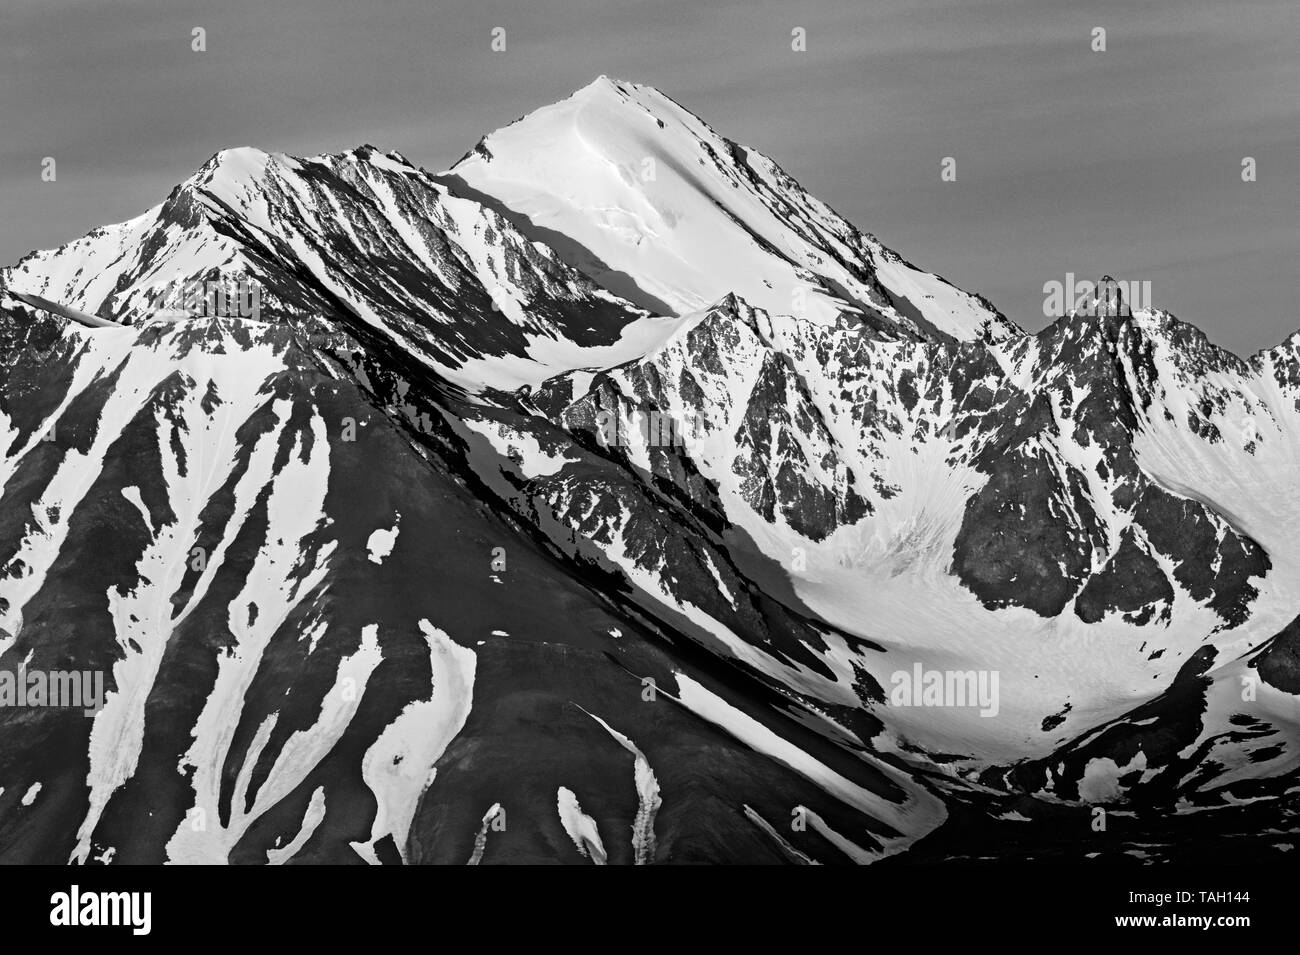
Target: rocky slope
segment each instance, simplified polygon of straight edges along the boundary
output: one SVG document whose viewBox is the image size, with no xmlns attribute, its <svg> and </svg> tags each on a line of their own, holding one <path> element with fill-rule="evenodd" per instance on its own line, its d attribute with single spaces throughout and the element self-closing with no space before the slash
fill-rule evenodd
<svg viewBox="0 0 1300 955">
<path fill-rule="evenodd" d="M 222 152 L 146 214 L 0 272 L 0 672 L 103 674 L 103 706 L 0 705 L 0 862 L 698 862 L 888 863 L 1015 854 L 1028 859 L 1148 858 L 1185 852 L 1189 837 L 1223 857 L 1290 849 L 1299 716 L 1300 337 L 1243 361 L 1160 310 L 1081 309 L 1034 335 L 858 231 L 757 152 L 729 141 L 657 90 L 606 78 L 491 135 L 438 176 L 372 147 L 304 160 L 242 148 Z M 175 288 L 256 291 L 256 315 L 176 307 Z M 121 323 L 90 329 L 36 308 L 20 293 Z M 929 672 L 949 682 L 933 695 L 898 691 Z"/>
</svg>

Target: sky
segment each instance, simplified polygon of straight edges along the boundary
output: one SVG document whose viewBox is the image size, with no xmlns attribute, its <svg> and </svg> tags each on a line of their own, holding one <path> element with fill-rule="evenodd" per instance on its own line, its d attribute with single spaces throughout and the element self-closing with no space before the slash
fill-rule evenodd
<svg viewBox="0 0 1300 955">
<path fill-rule="evenodd" d="M 483 135 L 604 75 L 657 86 L 727 137 L 766 152 L 815 195 L 914 263 L 986 298 L 1030 331 L 1046 325 L 1044 283 L 1102 276 L 1150 282 L 1152 300 L 1242 356 L 1275 344 L 1300 327 L 1300 3 L 1295 0 L 1073 0 L 513 0 L 220 0 L 0 0 L 0 264 L 142 213 L 222 147 L 249 145 L 303 156 L 370 143 L 438 172 L 453 163 Z M 45 156 L 56 159 L 56 181 L 41 181 Z M 1255 160 L 1256 182 L 1243 182 L 1243 158 Z M 792 50 L 793 29 L 806 32 L 806 51 Z M 505 29 L 505 50 L 491 49 L 495 28 Z M 193 50 L 194 29 L 205 30 L 206 51 Z M 947 157 L 955 160 L 955 181 L 940 176 Z M 1105 50 L 1096 50 L 1095 28 L 1105 29 Z"/>
</svg>

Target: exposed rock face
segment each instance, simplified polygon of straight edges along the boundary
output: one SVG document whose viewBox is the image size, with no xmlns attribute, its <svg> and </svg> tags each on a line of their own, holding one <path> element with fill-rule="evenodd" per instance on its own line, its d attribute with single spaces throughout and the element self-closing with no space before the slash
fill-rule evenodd
<svg viewBox="0 0 1300 955">
<path fill-rule="evenodd" d="M 1059 815 L 1119 803 L 1154 813 L 1107 852 L 1173 852 L 1196 818 L 1272 852 L 1295 780 L 1300 598 L 1300 337 L 1243 362 L 1171 316 L 1110 295 L 1030 336 L 986 303 L 911 265 L 807 194 L 769 159 L 727 140 L 655 90 L 606 79 L 489 137 L 439 177 L 373 147 L 309 159 L 225 150 L 150 212 L 0 273 L 0 862 L 189 862 L 834 862 L 977 856 L 1028 820 L 1013 844 L 1038 857 L 1078 856 L 1096 847 L 1060 837 Z M 261 319 L 159 313 L 158 288 L 189 281 L 256 284 Z M 6 698 L 5 674 L 101 674 L 105 697 L 94 706 L 20 705 Z M 44 314 L 10 293 L 35 294 L 127 326 L 92 330 Z M 899 703 L 893 690 L 917 673 L 940 678 Z M 997 700 L 955 699 L 960 687 L 996 686 Z"/>
</svg>

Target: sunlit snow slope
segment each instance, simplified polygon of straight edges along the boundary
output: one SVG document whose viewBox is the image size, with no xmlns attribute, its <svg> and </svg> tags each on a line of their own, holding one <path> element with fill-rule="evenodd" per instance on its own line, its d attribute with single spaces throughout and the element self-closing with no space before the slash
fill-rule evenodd
<svg viewBox="0 0 1300 955">
<path fill-rule="evenodd" d="M 654 88 L 602 77 L 564 101 L 539 110 L 486 137 L 443 177 L 455 191 L 485 196 L 514 215 L 527 232 L 555 244 L 598 281 L 654 311 L 682 314 L 703 307 L 732 291 L 764 310 L 829 322 L 842 313 L 890 322 L 925 335 L 936 332 L 961 340 L 1007 336 L 1013 327 L 985 302 L 908 263 L 811 196 L 770 159 L 756 151 L 723 138 L 700 119 Z"/>
</svg>

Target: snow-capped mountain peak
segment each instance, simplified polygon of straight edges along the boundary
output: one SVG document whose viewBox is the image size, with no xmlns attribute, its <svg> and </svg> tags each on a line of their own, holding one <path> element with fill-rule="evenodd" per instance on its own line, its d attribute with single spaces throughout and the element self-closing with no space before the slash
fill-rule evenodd
<svg viewBox="0 0 1300 955">
<path fill-rule="evenodd" d="M 1008 336 L 1015 329 L 986 303 L 909 264 L 807 193 L 769 157 L 720 136 L 705 122 L 653 87 L 601 77 L 564 100 L 536 111 L 486 137 L 442 178 L 455 190 L 490 199 L 511 213 L 522 230 L 543 239 L 558 235 L 588 274 L 653 312 L 675 314 L 694 311 L 733 291 L 765 311 L 830 322 L 845 312 L 906 335 L 963 339 Z"/>
<path fill-rule="evenodd" d="M 0 272 L 0 671 L 72 667 L 106 677 L 99 712 L 0 707 L 0 861 L 675 861 L 875 861 L 907 850 L 957 855 L 1013 818 L 1088 832 L 1092 802 L 1154 808 L 1170 845 L 1183 809 L 1275 823 L 1299 760 L 1300 366 L 1296 338 L 1246 363 L 1107 278 L 1041 333 L 1023 334 L 982 300 L 914 267 L 808 194 L 764 155 L 730 141 L 656 89 L 604 77 L 494 133 L 441 176 L 371 145 L 302 159 L 245 147 L 220 151 L 147 213 Z M 260 294 L 257 315 L 160 309 L 158 294 L 176 283 L 250 283 Z M 995 690 L 984 703 L 899 703 L 886 686 L 941 671 Z"/>
</svg>

